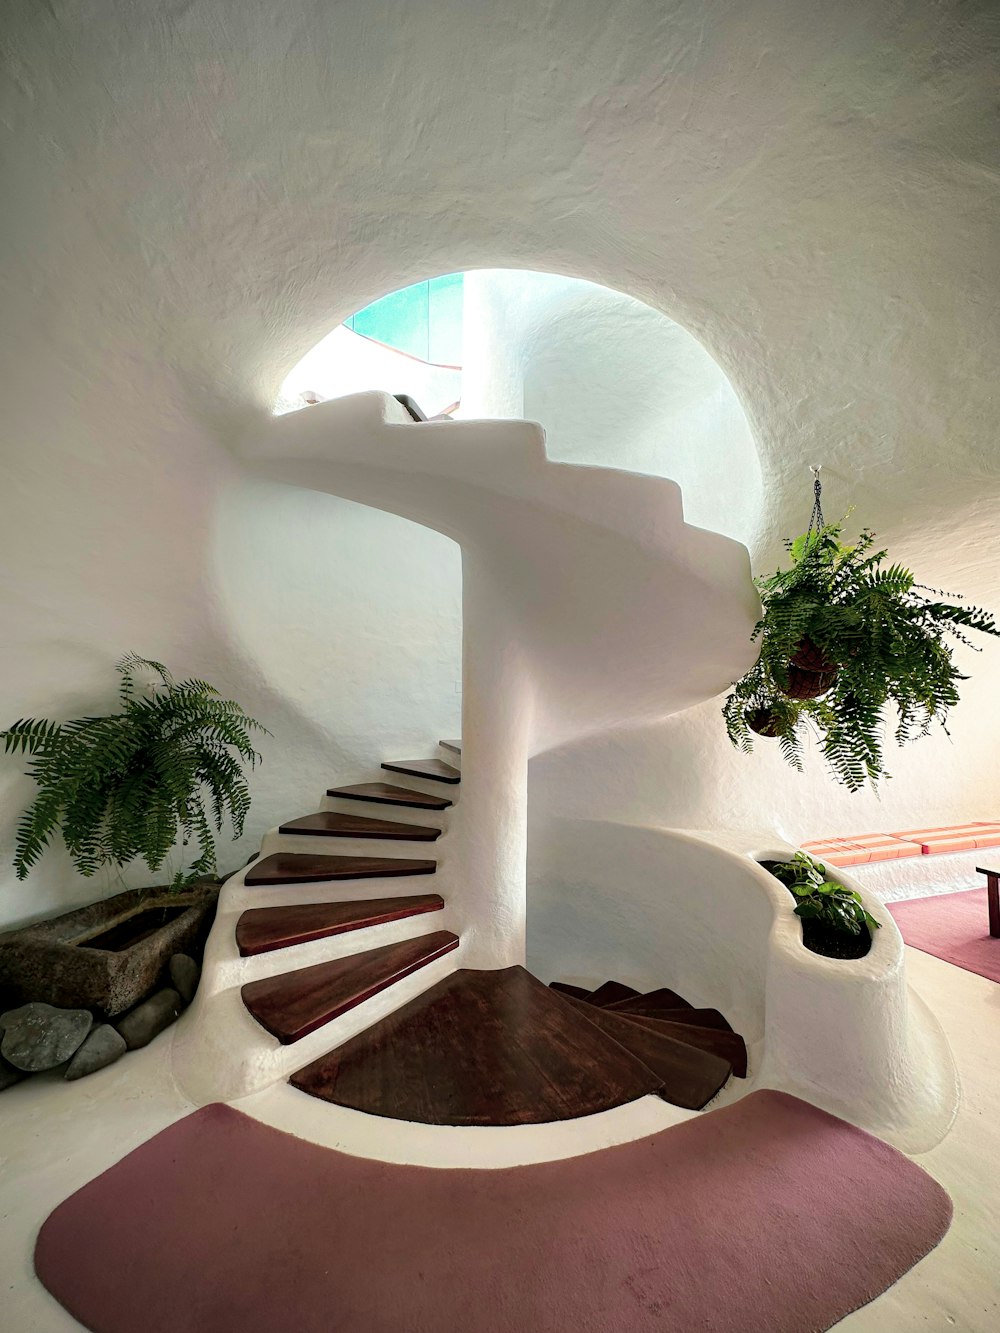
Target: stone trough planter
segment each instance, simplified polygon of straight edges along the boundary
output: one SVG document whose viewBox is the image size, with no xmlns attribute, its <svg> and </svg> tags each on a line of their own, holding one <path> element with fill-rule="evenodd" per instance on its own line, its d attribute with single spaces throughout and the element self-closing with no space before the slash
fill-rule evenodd
<svg viewBox="0 0 1000 1333">
<path fill-rule="evenodd" d="M 161 984 L 169 984 L 169 959 L 176 954 L 200 955 L 214 916 L 220 886 L 206 882 L 175 892 L 164 887 L 131 890 L 59 916 L 0 935 L 0 986 L 18 1001 L 42 1001 L 60 1008 L 85 1008 L 109 1019 L 131 1008 Z"/>
</svg>

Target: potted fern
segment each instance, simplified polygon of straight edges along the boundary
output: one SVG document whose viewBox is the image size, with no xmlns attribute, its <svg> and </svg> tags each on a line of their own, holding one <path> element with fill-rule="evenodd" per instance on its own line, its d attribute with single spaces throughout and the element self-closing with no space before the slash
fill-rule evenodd
<svg viewBox="0 0 1000 1333">
<path fill-rule="evenodd" d="M 120 710 L 112 715 L 61 722 L 23 718 L 1 733 L 7 753 L 26 753 L 32 761 L 28 771 L 38 785 L 38 795 L 19 822 L 14 860 L 17 877 L 23 880 L 58 830 L 78 871 L 88 878 L 104 867 L 121 867 L 140 857 L 155 874 L 179 841 L 184 850 L 194 842 L 197 850 L 189 866 L 179 866 L 171 881 L 175 889 L 216 875 L 215 836 L 228 816 L 235 839 L 240 837 L 251 802 L 244 766 L 254 767 L 260 758 L 250 739 L 252 732 L 266 730 L 235 702 L 223 699 L 209 683 L 196 679 L 176 681 L 163 664 L 131 655 L 120 660 Z M 137 686 L 137 673 L 152 673 L 156 683 L 150 692 Z"/>
<path fill-rule="evenodd" d="M 958 683 L 964 679 L 954 661 L 949 638 L 973 646 L 964 631 L 1000 634 L 992 615 L 979 608 L 943 600 L 944 595 L 918 585 L 912 572 L 888 561 L 886 549 L 875 549 L 874 533 L 865 529 L 854 544 L 844 542 L 842 525 L 823 523 L 817 483 L 816 521 L 804 535 L 785 543 L 791 565 L 756 581 L 764 610 L 753 635 L 761 644 L 757 663 L 732 687 L 722 711 L 730 740 L 749 754 L 756 735 L 776 739 L 786 760 L 801 771 L 802 741 L 810 725 L 819 733 L 823 754 L 835 778 L 853 791 L 886 776 L 882 737 L 885 709 L 891 703 L 897 712 L 895 734 L 898 744 L 927 734 L 933 722 L 945 724 L 949 710 L 958 702 Z"/>
<path fill-rule="evenodd" d="M 871 930 L 880 928 L 880 923 L 865 909 L 859 894 L 829 877 L 825 866 L 803 852 L 796 852 L 789 861 L 764 860 L 760 864 L 787 887 L 796 901 L 795 913 L 801 920 L 804 946 L 813 952 L 832 958 L 851 959 L 865 956 L 871 948 Z"/>
</svg>

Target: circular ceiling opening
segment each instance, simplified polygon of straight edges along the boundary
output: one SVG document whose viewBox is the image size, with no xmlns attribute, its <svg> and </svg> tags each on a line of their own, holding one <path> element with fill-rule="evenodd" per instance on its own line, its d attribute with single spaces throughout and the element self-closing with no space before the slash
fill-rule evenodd
<svg viewBox="0 0 1000 1333">
<path fill-rule="evenodd" d="M 290 412 L 320 401 L 373 389 L 410 396 L 427 416 L 525 418 L 542 423 L 551 459 L 670 477 L 681 486 L 687 520 L 751 543 L 760 520 L 761 472 L 748 422 L 730 382 L 706 350 L 686 329 L 654 309 L 622 293 L 580 279 L 522 270 L 480 270 L 439 276 L 400 289 L 361 309 L 317 344 L 290 373 L 281 387 L 274 411 Z"/>
</svg>

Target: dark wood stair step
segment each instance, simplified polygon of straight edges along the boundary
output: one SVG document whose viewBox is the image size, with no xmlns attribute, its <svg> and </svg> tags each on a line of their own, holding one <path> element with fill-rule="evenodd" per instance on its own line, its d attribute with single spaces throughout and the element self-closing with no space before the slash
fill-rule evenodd
<svg viewBox="0 0 1000 1333">
<path fill-rule="evenodd" d="M 682 997 L 675 992 L 667 988 L 660 988 L 637 997 L 632 997 L 613 1003 L 612 1008 L 617 1009 L 627 1009 L 633 1002 L 641 1004 L 644 1009 L 648 1009 L 651 1015 L 654 1009 L 670 1010 L 689 1007 L 693 1007 Z"/>
<path fill-rule="evenodd" d="M 731 1026 L 719 1011 L 711 1008 L 698 1008 L 690 1007 L 675 1009 L 663 1009 L 656 1007 L 648 1009 L 638 1000 L 633 1003 L 624 1003 L 620 1006 L 616 1005 L 610 1007 L 610 1012 L 630 1017 L 634 1016 L 662 1020 L 680 1024 L 732 1032 Z"/>
<path fill-rule="evenodd" d="M 572 996 L 575 998 L 585 999 L 591 992 L 588 988 L 556 981 L 549 983 L 550 989 L 554 990 L 558 993 Z"/>
<path fill-rule="evenodd" d="M 399 858 L 325 855 L 298 853 L 275 853 L 260 860 L 245 874 L 244 883 L 249 887 L 284 884 L 417 875 L 435 873 L 436 861 Z"/>
<path fill-rule="evenodd" d="M 241 956 L 251 956 L 425 913 L 442 910 L 445 902 L 438 894 L 426 894 L 374 899 L 254 908 L 244 911 L 237 922 L 235 936 Z"/>
<path fill-rule="evenodd" d="M 663 1086 L 659 1095 L 669 1102 L 687 1109 L 700 1110 L 716 1095 L 732 1074 L 732 1066 L 729 1061 L 658 1032 L 647 1025 L 634 1022 L 630 1018 L 570 997 L 564 997 L 564 1002 L 574 1007 L 589 1021 L 639 1059 L 662 1081 Z"/>
<path fill-rule="evenodd" d="M 461 739 L 454 739 L 450 740 L 440 740 L 439 745 L 443 748 L 459 755 L 462 753 L 462 744 Z"/>
<path fill-rule="evenodd" d="M 299 834 L 328 837 L 367 838 L 386 840 L 433 841 L 441 835 L 441 829 L 428 826 L 413 825 L 400 821 L 384 820 L 357 815 L 323 811 L 288 821 L 280 826 L 279 832 L 283 834 Z"/>
<path fill-rule="evenodd" d="M 458 784 L 461 780 L 461 771 L 442 760 L 436 759 L 427 760 L 409 760 L 384 762 L 380 765 L 383 770 L 451 784 Z"/>
<path fill-rule="evenodd" d="M 443 797 L 381 782 L 372 782 L 350 785 L 328 789 L 327 796 L 373 803 L 436 810 L 444 810 L 453 805 L 452 801 Z"/>
<path fill-rule="evenodd" d="M 332 960 L 245 984 L 241 991 L 243 1002 L 256 1021 L 283 1044 L 293 1043 L 455 948 L 460 940 L 448 930 L 366 951 L 346 958 Z"/>
<path fill-rule="evenodd" d="M 591 1004 L 603 1007 L 618 1002 L 639 997 L 641 993 L 634 988 L 613 980 L 609 980 L 583 997 Z"/>
<path fill-rule="evenodd" d="M 622 1015 L 630 1022 L 641 1025 L 683 1043 L 711 1053 L 729 1061 L 736 1076 L 745 1079 L 747 1072 L 747 1052 L 745 1042 L 741 1036 L 731 1031 L 664 1021 L 658 1018 L 646 1018 L 633 1015 Z"/>
<path fill-rule="evenodd" d="M 549 1122 L 592 1114 L 661 1090 L 661 1081 L 640 1060 L 574 1013 L 571 1004 L 519 966 L 498 970 L 459 970 L 383 1020 L 293 1075 L 290 1081 L 298 1089 L 335 1104 L 396 1119 L 443 1125 L 512 1125 Z"/>
</svg>

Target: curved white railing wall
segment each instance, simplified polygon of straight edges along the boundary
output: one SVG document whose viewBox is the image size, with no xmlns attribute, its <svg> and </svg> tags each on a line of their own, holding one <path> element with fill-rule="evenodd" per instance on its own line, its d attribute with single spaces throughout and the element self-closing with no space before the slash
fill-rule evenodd
<svg viewBox="0 0 1000 1333">
<path fill-rule="evenodd" d="M 947 1133 L 957 1105 L 958 1089 L 953 1060 L 938 1023 L 906 985 L 903 941 L 885 906 L 860 890 L 869 910 L 882 924 L 866 957 L 852 961 L 823 958 L 805 949 L 789 893 L 755 859 L 786 858 L 794 849 L 763 837 L 687 832 L 602 821 L 556 819 L 547 823 L 541 845 L 533 841 L 533 874 L 530 889 L 530 964 L 540 975 L 597 984 L 611 975 L 642 988 L 668 984 L 695 1004 L 719 1007 L 748 1043 L 751 1078 L 747 1088 L 774 1087 L 795 1093 L 912 1151 L 925 1151 Z"/>
</svg>

